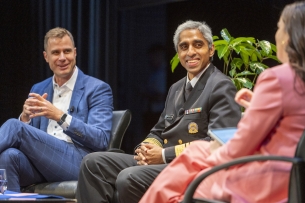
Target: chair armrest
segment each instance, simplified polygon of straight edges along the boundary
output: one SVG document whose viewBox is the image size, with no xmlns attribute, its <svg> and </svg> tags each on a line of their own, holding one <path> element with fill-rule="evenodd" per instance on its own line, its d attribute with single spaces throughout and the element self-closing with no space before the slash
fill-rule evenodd
<svg viewBox="0 0 305 203">
<path fill-rule="evenodd" d="M 304 159 L 294 157 L 276 156 L 271 156 L 273 155 L 268 156 L 260 155 L 253 155 L 251 156 L 247 156 L 235 159 L 231 161 L 214 167 L 210 170 L 202 174 L 192 181 L 188 187 L 185 193 L 183 201 L 180 203 L 192 203 L 193 196 L 195 192 L 196 189 L 203 180 L 208 176 L 220 170 L 228 168 L 232 166 L 246 163 L 254 161 L 264 161 L 268 160 L 279 161 L 290 162 L 296 164 L 304 161 L 302 160 Z"/>
</svg>

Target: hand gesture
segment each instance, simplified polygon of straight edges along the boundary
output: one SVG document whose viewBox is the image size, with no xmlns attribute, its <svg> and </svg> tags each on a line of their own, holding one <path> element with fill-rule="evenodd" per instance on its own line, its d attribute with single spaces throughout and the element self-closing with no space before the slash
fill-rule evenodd
<svg viewBox="0 0 305 203">
<path fill-rule="evenodd" d="M 244 88 L 240 90 L 236 93 L 235 100 L 238 104 L 246 108 L 247 108 L 251 105 L 250 104 L 253 94 L 253 92 L 251 90 Z"/>
<path fill-rule="evenodd" d="M 46 101 L 47 95 L 45 92 L 41 97 L 39 94 L 34 93 L 30 93 L 23 106 L 23 111 L 21 117 L 22 122 L 26 122 L 33 118 L 40 116 L 44 116 L 50 119 L 57 121 L 59 121 L 61 117 L 64 112 L 58 109 L 51 103 L 47 100 Z"/>
<path fill-rule="evenodd" d="M 136 162 L 140 165 L 147 165 L 158 164 L 162 164 L 164 163 L 162 157 L 162 148 L 156 145 L 152 144 L 150 144 L 142 143 L 140 147 L 135 150 L 135 152 L 137 155 L 133 158 L 139 162 Z"/>
</svg>

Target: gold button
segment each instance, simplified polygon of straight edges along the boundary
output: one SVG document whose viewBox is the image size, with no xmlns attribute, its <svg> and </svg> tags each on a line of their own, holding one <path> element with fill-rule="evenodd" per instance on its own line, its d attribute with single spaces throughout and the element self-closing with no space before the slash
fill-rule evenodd
<svg viewBox="0 0 305 203">
<path fill-rule="evenodd" d="M 164 144 L 167 144 L 168 140 L 167 142 L 167 139 L 164 139 Z"/>
<path fill-rule="evenodd" d="M 178 142 L 180 144 L 182 144 L 183 143 L 181 139 L 179 139 Z"/>
</svg>

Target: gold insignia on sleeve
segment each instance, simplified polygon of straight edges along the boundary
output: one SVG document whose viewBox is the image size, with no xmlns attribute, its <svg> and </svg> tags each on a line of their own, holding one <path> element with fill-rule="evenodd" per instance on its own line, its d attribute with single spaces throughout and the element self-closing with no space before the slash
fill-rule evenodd
<svg viewBox="0 0 305 203">
<path fill-rule="evenodd" d="M 162 147 L 162 143 L 160 143 L 157 139 L 153 138 L 147 138 L 142 142 L 146 142 L 157 145 L 161 147 Z"/>
<path fill-rule="evenodd" d="M 182 144 L 183 143 L 181 139 L 179 139 L 178 142 L 180 144 Z"/>
<path fill-rule="evenodd" d="M 178 145 L 176 145 L 175 148 L 175 153 L 176 157 L 180 155 L 184 150 L 186 148 L 191 144 L 189 142 L 184 144 Z"/>
<path fill-rule="evenodd" d="M 164 139 L 164 144 L 167 144 L 168 140 L 167 142 L 167 139 Z"/>
<path fill-rule="evenodd" d="M 176 145 L 175 148 L 175 153 L 176 157 L 180 155 L 184 150 L 186 148 L 184 144 L 182 145 Z"/>
<path fill-rule="evenodd" d="M 198 125 L 194 122 L 192 122 L 188 124 L 188 131 L 190 134 L 194 134 L 198 132 Z"/>
</svg>

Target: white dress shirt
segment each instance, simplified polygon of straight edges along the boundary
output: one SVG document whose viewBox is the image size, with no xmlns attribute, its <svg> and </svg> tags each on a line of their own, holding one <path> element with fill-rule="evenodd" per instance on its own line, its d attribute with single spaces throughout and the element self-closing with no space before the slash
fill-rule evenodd
<svg viewBox="0 0 305 203">
<path fill-rule="evenodd" d="M 68 114 L 69 112 L 69 107 L 73 91 L 76 81 L 78 73 L 78 69 L 76 66 L 73 74 L 69 80 L 60 87 L 59 86 L 55 81 L 53 75 L 53 98 L 52 102 L 55 107 L 61 110 L 65 113 L 67 113 L 67 116 L 64 123 L 60 126 L 55 120 L 49 119 L 49 125 L 48 123 L 47 133 L 61 140 L 63 140 L 67 142 L 72 142 L 71 138 L 63 132 L 63 130 L 67 130 L 70 124 L 71 124 L 72 116 Z"/>
</svg>

